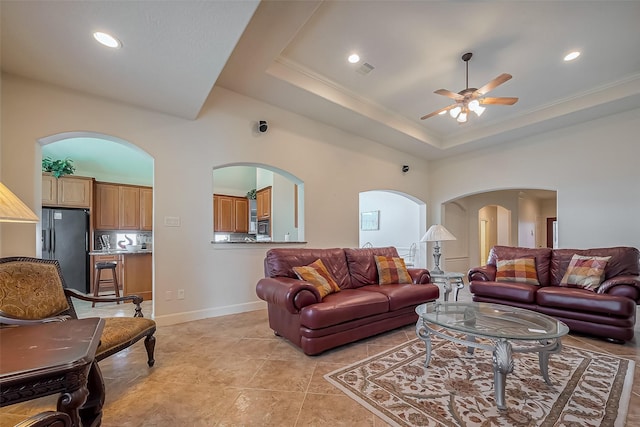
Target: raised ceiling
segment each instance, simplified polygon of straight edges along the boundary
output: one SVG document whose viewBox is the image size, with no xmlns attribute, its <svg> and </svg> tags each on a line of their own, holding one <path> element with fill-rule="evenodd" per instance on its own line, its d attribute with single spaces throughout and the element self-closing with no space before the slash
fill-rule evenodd
<svg viewBox="0 0 640 427">
<path fill-rule="evenodd" d="M 195 118 L 214 84 L 227 88 L 426 159 L 438 158 L 499 143 L 507 143 L 527 136 L 640 106 L 640 57 L 637 46 L 640 35 L 640 1 L 395 1 L 271 1 L 188 1 L 133 2 L 2 2 L 2 70 L 182 117 Z M 483 116 L 461 125 L 448 116 L 437 116 L 421 122 L 420 116 L 448 105 L 450 100 L 432 92 L 440 87 L 456 92 L 465 88 L 465 68 L 460 56 L 466 52 L 474 52 L 469 65 L 469 85 L 476 88 L 505 72 L 514 78 L 491 92 L 491 96 L 512 96 L 521 98 L 515 106 L 489 106 Z M 87 35 L 96 29 L 112 30 L 123 42 L 123 48 L 114 53 L 101 51 Z M 575 48 L 583 53 L 576 61 L 564 63 L 563 56 Z M 375 68 L 365 76 L 355 71 L 364 61 Z M 361 64 L 349 64 L 345 58 L 354 51 L 362 57 Z"/>
</svg>

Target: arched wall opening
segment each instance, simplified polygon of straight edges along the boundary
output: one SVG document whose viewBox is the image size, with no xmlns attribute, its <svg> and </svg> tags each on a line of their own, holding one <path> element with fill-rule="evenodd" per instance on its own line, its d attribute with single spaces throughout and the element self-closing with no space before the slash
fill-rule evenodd
<svg viewBox="0 0 640 427">
<path fill-rule="evenodd" d="M 371 190 L 359 193 L 359 247 L 370 245 L 376 247 L 392 246 L 396 247 L 400 256 L 404 258 L 407 263 L 417 267 L 426 267 L 426 246 L 420 240 L 426 231 L 426 203 L 411 195 L 393 190 Z"/>
<path fill-rule="evenodd" d="M 536 247 L 547 247 L 547 219 L 557 218 L 557 191 L 544 189 L 507 188 L 469 194 L 452 199 L 444 203 L 441 208 L 442 223 L 458 240 L 443 242 L 441 266 L 447 271 L 465 272 L 470 268 L 486 263 L 488 252 L 493 245 Z"/>
<path fill-rule="evenodd" d="M 140 294 L 146 300 L 151 300 L 155 286 L 155 269 L 153 253 L 153 229 L 155 222 L 153 195 L 154 173 L 154 158 L 144 150 L 130 142 L 114 136 L 95 132 L 64 132 L 40 138 L 36 143 L 35 158 L 36 165 L 40 165 L 43 158 L 49 157 L 55 160 L 71 159 L 76 170 L 71 177 L 85 177 L 93 179 L 91 203 L 87 209 L 88 216 L 87 233 L 85 245 L 86 256 L 76 255 L 73 268 L 68 260 L 63 262 L 64 253 L 55 253 L 62 250 L 71 251 L 70 247 L 77 244 L 70 242 L 65 246 L 59 244 L 64 235 L 56 232 L 56 251 L 52 248 L 46 236 L 58 228 L 56 222 L 59 218 L 76 216 L 79 209 L 71 206 L 59 207 L 48 202 L 40 208 L 39 216 L 41 220 L 36 229 L 36 254 L 40 257 L 54 257 L 59 260 L 64 274 L 66 269 L 79 268 L 84 261 L 87 277 L 87 291 L 92 292 L 93 287 L 93 261 L 107 251 L 101 237 L 106 236 L 110 243 L 111 252 L 125 251 L 125 243 L 144 243 L 146 256 L 148 252 L 151 257 L 144 262 L 145 276 L 150 284 L 144 287 L 144 294 Z M 108 229 L 96 227 L 95 181 L 139 190 L 140 199 L 144 187 L 145 207 L 145 225 L 126 229 L 115 226 Z M 82 219 L 78 218 L 75 222 L 67 221 L 73 231 Z M 122 268 L 121 287 L 125 290 L 122 280 L 126 270 Z M 143 216 L 142 209 L 139 209 L 139 219 Z M 40 174 L 40 167 L 36 167 L 36 173 Z M 39 175 L 36 183 L 41 183 Z M 77 277 L 81 273 L 75 272 Z"/>
<path fill-rule="evenodd" d="M 243 162 L 215 166 L 212 171 L 212 191 L 214 207 L 212 229 L 214 242 L 223 242 L 250 243 L 256 241 L 280 241 L 303 242 L 305 234 L 304 207 L 305 192 L 304 181 L 287 171 L 267 164 Z M 221 224 L 221 218 L 228 216 L 228 212 L 221 203 L 216 203 L 216 194 L 219 202 L 226 196 L 249 199 L 248 224 L 236 224 L 236 222 L 244 222 L 244 213 L 230 223 Z M 262 201 L 255 199 L 260 197 L 259 192 L 269 188 L 269 205 L 268 214 L 259 212 Z"/>
</svg>

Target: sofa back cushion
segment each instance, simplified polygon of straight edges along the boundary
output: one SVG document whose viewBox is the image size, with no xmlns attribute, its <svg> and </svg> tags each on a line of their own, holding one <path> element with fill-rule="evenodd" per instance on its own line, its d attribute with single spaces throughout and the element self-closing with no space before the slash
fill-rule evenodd
<svg viewBox="0 0 640 427">
<path fill-rule="evenodd" d="M 340 288 L 343 289 L 351 287 L 351 281 L 345 257 L 344 250 L 339 248 L 324 249 L 281 248 L 283 249 L 270 249 L 267 253 L 264 261 L 265 277 L 288 277 L 296 279 L 298 278 L 292 267 L 300 267 L 309 265 L 320 259 Z"/>
<path fill-rule="evenodd" d="M 551 285 L 559 285 L 565 273 L 574 254 L 585 256 L 611 257 L 608 261 L 605 267 L 604 281 L 614 277 L 624 275 L 636 276 L 640 274 L 639 261 L 640 253 L 637 248 L 629 247 L 611 247 L 609 248 L 577 249 L 554 249 L 551 260 L 550 281 Z"/>
<path fill-rule="evenodd" d="M 399 257 L 395 247 L 382 247 L 380 248 L 350 248 L 344 249 L 348 266 L 348 270 L 351 277 L 351 288 L 356 288 L 367 285 L 375 285 L 379 284 L 379 279 L 377 267 L 374 256 Z"/>
<path fill-rule="evenodd" d="M 538 282 L 543 286 L 549 285 L 549 271 L 551 259 L 551 254 L 552 250 L 549 248 L 530 248 L 503 246 L 493 246 L 490 252 L 487 263 L 494 266 L 497 266 L 498 259 L 502 261 L 523 258 L 535 258 L 535 262 Z"/>
</svg>

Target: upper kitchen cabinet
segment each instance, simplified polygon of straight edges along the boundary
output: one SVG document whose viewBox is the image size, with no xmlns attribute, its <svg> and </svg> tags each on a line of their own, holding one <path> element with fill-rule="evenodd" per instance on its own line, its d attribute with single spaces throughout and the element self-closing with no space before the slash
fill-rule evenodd
<svg viewBox="0 0 640 427">
<path fill-rule="evenodd" d="M 267 187 L 262 189 L 261 189 L 256 192 L 257 210 L 257 216 L 258 220 L 271 219 L 271 187 Z"/>
<path fill-rule="evenodd" d="M 90 208 L 92 203 L 92 195 L 93 179 L 85 177 L 70 177 L 68 176 L 57 178 L 49 174 L 42 174 L 42 206 L 60 207 Z"/>
<path fill-rule="evenodd" d="M 213 196 L 214 214 L 214 232 L 231 232 L 244 233 L 248 232 L 249 224 L 249 204 L 247 198 L 216 194 Z"/>
<path fill-rule="evenodd" d="M 146 187 L 140 187 L 140 230 L 151 231 L 153 226 L 153 189 Z"/>
<path fill-rule="evenodd" d="M 94 225 L 96 230 L 152 230 L 152 189 L 147 187 L 143 187 L 96 182 L 95 187 L 95 200 Z"/>
</svg>

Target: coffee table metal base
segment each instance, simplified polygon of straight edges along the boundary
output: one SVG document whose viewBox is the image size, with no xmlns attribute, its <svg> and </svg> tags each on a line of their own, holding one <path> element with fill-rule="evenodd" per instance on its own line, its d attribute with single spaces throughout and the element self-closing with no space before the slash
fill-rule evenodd
<svg viewBox="0 0 640 427">
<path fill-rule="evenodd" d="M 496 339 L 486 338 L 494 344 L 477 343 L 475 335 L 467 335 L 465 340 L 447 333 L 429 327 L 427 322 L 420 318 L 416 325 L 416 335 L 425 342 L 426 354 L 424 365 L 427 369 L 430 363 L 432 347 L 431 340 L 431 334 L 455 343 L 467 346 L 467 353 L 471 356 L 476 348 L 492 352 L 494 376 L 494 390 L 496 405 L 500 410 L 506 409 L 505 398 L 506 376 L 514 370 L 513 352 L 524 353 L 537 352 L 541 374 L 547 384 L 552 385 L 548 375 L 548 362 L 551 354 L 560 352 L 562 348 L 561 338 L 551 339 L 528 343 L 524 343 L 520 346 L 514 347 L 510 341 L 504 338 Z"/>
</svg>

